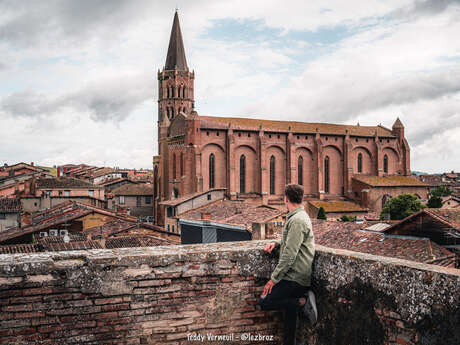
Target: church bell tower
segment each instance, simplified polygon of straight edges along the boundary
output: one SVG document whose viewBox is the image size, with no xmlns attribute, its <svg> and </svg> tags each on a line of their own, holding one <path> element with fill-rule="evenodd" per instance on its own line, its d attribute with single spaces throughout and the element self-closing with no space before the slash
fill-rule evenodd
<svg viewBox="0 0 460 345">
<path fill-rule="evenodd" d="M 187 65 L 184 47 L 177 10 L 174 17 L 165 65 L 161 71 L 158 71 L 158 118 L 159 124 L 169 123 L 181 112 L 189 115 L 194 106 L 194 71 L 190 72 Z"/>
</svg>

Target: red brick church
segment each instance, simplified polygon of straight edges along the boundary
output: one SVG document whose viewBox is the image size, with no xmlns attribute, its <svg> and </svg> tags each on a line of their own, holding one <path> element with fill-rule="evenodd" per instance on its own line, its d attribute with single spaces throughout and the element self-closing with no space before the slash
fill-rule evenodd
<svg viewBox="0 0 460 345">
<path fill-rule="evenodd" d="M 237 118 L 199 115 L 194 108 L 194 88 L 195 72 L 189 70 L 187 63 L 177 11 L 174 18 L 165 66 L 158 74 L 158 138 L 159 158 L 154 164 L 156 215 L 157 222 L 162 224 L 158 203 L 217 188 L 225 188 L 228 199 L 256 199 L 264 204 L 275 204 L 281 200 L 286 182 L 304 185 L 306 197 L 322 199 L 359 199 L 359 195 L 352 190 L 352 179 L 358 175 L 376 176 L 395 175 L 405 176 L 410 175 L 410 151 L 401 121 L 397 119 L 391 129 L 380 125 L 368 126 L 288 121 L 262 120 L 251 118 Z"/>
</svg>

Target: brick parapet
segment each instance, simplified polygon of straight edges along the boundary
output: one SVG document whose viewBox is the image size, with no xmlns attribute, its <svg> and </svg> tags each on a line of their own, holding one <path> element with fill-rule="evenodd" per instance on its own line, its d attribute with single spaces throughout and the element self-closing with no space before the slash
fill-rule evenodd
<svg viewBox="0 0 460 345">
<path fill-rule="evenodd" d="M 0 255 L 0 344 L 11 344 L 194 344 L 186 338 L 188 334 L 240 334 L 246 332 L 280 336 L 282 332 L 281 314 L 277 312 L 264 312 L 254 305 L 277 261 L 262 250 L 267 241 L 251 241 L 209 244 L 138 248 Z M 317 254 L 314 265 L 314 288 L 317 295 L 320 319 L 317 325 L 310 327 L 300 318 L 299 337 L 308 338 L 311 344 L 413 344 L 417 343 L 454 344 L 460 337 L 458 327 L 460 288 L 460 271 L 434 266 L 317 246 Z M 251 342 L 234 341 L 235 344 L 250 344 Z M 252 344 L 279 343 L 256 341 Z"/>
</svg>

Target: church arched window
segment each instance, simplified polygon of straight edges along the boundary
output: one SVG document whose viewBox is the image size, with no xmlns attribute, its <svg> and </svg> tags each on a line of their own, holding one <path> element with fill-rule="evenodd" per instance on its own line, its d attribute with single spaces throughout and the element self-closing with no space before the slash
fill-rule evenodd
<svg viewBox="0 0 460 345">
<path fill-rule="evenodd" d="M 182 90 L 182 97 L 185 98 L 186 96 L 186 90 L 185 92 L 186 87 L 184 86 Z"/>
<path fill-rule="evenodd" d="M 270 158 L 270 194 L 275 194 L 275 157 L 272 155 Z"/>
<path fill-rule="evenodd" d="M 240 193 L 245 193 L 245 186 L 246 168 L 246 162 L 245 155 L 241 155 L 240 158 Z"/>
<path fill-rule="evenodd" d="M 175 180 L 177 176 L 176 175 L 176 155 L 174 152 L 173 157 L 173 177 Z"/>
<path fill-rule="evenodd" d="M 299 156 L 298 161 L 298 183 L 299 185 L 303 185 L 303 157 L 301 156 Z"/>
<path fill-rule="evenodd" d="M 358 168 L 357 167 L 358 173 L 362 173 L 362 162 L 363 156 L 362 158 L 362 153 L 359 153 L 358 156 L 357 160 L 357 164 Z"/>
<path fill-rule="evenodd" d="M 154 190 L 154 194 L 153 192 L 154 199 L 157 198 L 158 190 L 158 166 L 155 166 L 154 171 L 154 186 L 153 184 Z"/>
<path fill-rule="evenodd" d="M 325 193 L 329 193 L 330 181 L 330 173 L 329 168 L 330 170 L 329 163 L 329 158 L 330 157 L 326 156 L 324 162 L 324 185 Z"/>
<path fill-rule="evenodd" d="M 385 153 L 383 160 L 383 169 L 385 173 L 388 173 L 388 157 Z"/>
<path fill-rule="evenodd" d="M 170 87 L 168 87 L 166 88 L 167 92 L 167 98 L 170 98 Z"/>
<path fill-rule="evenodd" d="M 183 152 L 181 152 L 180 157 L 180 175 L 183 176 L 184 176 L 184 157 Z"/>
<path fill-rule="evenodd" d="M 214 188 L 215 184 L 215 157 L 213 153 L 211 153 L 209 157 L 209 187 L 210 189 Z"/>
</svg>

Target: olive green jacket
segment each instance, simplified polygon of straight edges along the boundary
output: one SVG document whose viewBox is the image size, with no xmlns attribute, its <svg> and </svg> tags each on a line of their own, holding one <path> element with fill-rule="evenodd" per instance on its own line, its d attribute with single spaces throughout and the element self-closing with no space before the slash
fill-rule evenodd
<svg viewBox="0 0 460 345">
<path fill-rule="evenodd" d="M 303 206 L 301 206 L 287 213 L 285 225 L 283 229 L 281 241 L 276 241 L 280 246 L 280 254 L 278 264 L 271 275 L 271 279 L 276 285 L 281 279 L 295 281 L 304 286 L 310 286 L 311 280 L 312 264 L 315 252 L 314 238 L 311 221 Z"/>
</svg>

